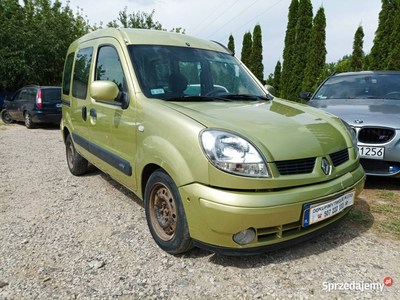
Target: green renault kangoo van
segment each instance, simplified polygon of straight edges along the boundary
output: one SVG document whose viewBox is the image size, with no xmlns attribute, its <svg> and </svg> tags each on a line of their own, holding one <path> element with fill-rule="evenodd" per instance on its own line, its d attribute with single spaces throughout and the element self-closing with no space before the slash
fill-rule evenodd
<svg viewBox="0 0 400 300">
<path fill-rule="evenodd" d="M 144 203 L 148 226 L 155 241 L 164 250 L 172 254 L 183 253 L 195 246 L 230 255 L 246 255 L 259 253 L 296 243 L 315 236 L 348 213 L 364 185 L 365 173 L 359 162 L 359 156 L 354 132 L 347 123 L 328 113 L 306 106 L 274 97 L 238 59 L 224 45 L 184 35 L 151 30 L 117 29 L 103 29 L 87 34 L 70 45 L 66 58 L 62 88 L 62 114 L 61 129 L 66 148 L 67 165 L 73 175 L 85 174 L 89 162 L 135 193 Z"/>
</svg>

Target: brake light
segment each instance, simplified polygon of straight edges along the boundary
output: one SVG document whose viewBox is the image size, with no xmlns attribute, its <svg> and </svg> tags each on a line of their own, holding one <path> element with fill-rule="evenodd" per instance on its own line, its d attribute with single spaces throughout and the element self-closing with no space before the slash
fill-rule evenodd
<svg viewBox="0 0 400 300">
<path fill-rule="evenodd" d="M 37 95 L 36 103 L 38 107 L 42 108 L 42 90 L 39 90 L 38 97 Z"/>
</svg>

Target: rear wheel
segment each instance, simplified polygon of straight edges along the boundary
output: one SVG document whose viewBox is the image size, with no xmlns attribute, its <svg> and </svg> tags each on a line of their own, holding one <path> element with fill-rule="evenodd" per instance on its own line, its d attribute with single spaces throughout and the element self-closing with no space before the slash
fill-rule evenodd
<svg viewBox="0 0 400 300">
<path fill-rule="evenodd" d="M 70 135 L 69 134 L 66 140 L 66 157 L 68 166 L 71 173 L 76 176 L 82 175 L 87 172 L 88 165 L 88 161 L 79 154 L 74 147 L 72 139 Z"/>
<path fill-rule="evenodd" d="M 28 112 L 25 112 L 24 117 L 25 121 L 25 125 L 28 129 L 32 129 L 36 127 L 36 124 L 32 121 L 31 117 Z"/>
<path fill-rule="evenodd" d="M 4 123 L 9 124 L 13 122 L 14 122 L 14 121 L 9 114 L 7 110 L 5 110 L 5 109 L 1 111 L 1 118 Z"/>
<path fill-rule="evenodd" d="M 147 183 L 145 191 L 145 207 L 147 222 L 151 233 L 158 246 L 170 254 L 178 254 L 183 253 L 193 248 L 193 243 L 190 236 L 184 209 L 178 189 L 173 180 L 166 172 L 160 169 L 154 172 L 150 177 Z"/>
</svg>

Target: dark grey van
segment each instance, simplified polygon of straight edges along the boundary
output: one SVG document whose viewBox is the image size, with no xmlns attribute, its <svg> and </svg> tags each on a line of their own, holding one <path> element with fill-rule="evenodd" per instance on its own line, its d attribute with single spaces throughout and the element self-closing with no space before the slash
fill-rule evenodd
<svg viewBox="0 0 400 300">
<path fill-rule="evenodd" d="M 4 109 L 1 113 L 1 116 L 4 123 L 10 123 L 14 121 L 24 121 L 27 128 L 30 129 L 35 128 L 37 123 L 59 123 L 62 117 L 61 98 L 61 87 L 51 86 L 44 86 L 30 85 L 24 87 L 15 93 L 13 97 L 4 101 Z"/>
</svg>

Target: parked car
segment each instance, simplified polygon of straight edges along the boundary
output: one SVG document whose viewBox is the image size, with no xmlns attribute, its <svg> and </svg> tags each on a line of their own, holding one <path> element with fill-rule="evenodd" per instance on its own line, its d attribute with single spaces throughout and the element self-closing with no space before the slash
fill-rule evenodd
<svg viewBox="0 0 400 300">
<path fill-rule="evenodd" d="M 360 161 L 368 175 L 400 177 L 400 72 L 390 71 L 364 71 L 335 74 L 323 82 L 311 98 L 308 105 L 327 111 L 345 120 L 354 130 L 357 136 L 359 153 L 361 157 Z M 308 99 L 310 94 L 305 93 L 301 97 Z"/>
<path fill-rule="evenodd" d="M 155 241 L 163 250 L 173 254 L 182 253 L 196 246 L 222 253 L 234 255 L 259 253 L 300 242 L 325 230 L 348 213 L 364 185 L 365 173 L 360 164 L 353 130 L 344 121 L 320 110 L 275 98 L 262 85 L 227 48 L 217 43 L 179 34 L 158 31 L 126 29 L 102 29 L 88 34 L 71 44 L 68 51 L 64 70 L 62 90 L 63 117 L 60 126 L 66 149 L 67 164 L 72 175 L 82 175 L 87 171 L 88 161 L 134 192 L 144 203 L 148 226 Z M 192 95 L 184 93 L 189 87 L 199 87 Z"/>
<path fill-rule="evenodd" d="M 12 98 L 5 100 L 4 109 L 1 113 L 1 116 L 4 123 L 10 123 L 16 121 L 24 121 L 27 128 L 30 129 L 35 128 L 37 123 L 59 123 L 62 116 L 61 93 L 61 87 L 53 86 L 46 86 L 28 85 L 16 92 Z"/>
</svg>

